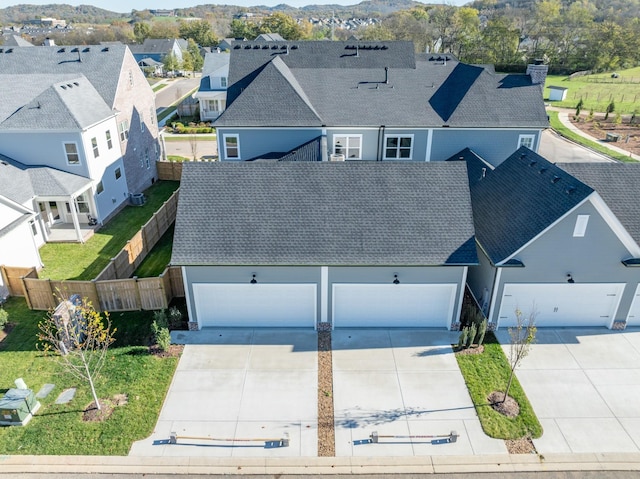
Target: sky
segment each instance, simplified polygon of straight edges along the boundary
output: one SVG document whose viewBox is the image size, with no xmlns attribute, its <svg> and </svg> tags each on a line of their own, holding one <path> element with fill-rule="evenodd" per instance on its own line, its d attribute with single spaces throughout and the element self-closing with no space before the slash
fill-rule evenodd
<svg viewBox="0 0 640 479">
<path fill-rule="evenodd" d="M 246 7 L 250 6 L 261 5 L 273 6 L 284 3 L 294 7 L 300 7 L 312 4 L 329 4 L 352 5 L 359 3 L 361 0 L 224 0 L 220 1 L 202 0 L 88 0 L 55 2 L 51 0 L 26 0 L 22 1 L 0 0 L 0 8 L 18 4 L 28 4 L 43 5 L 55 3 L 62 3 L 76 6 L 81 4 L 94 6 L 119 13 L 128 13 L 133 9 L 139 10 L 150 9 L 161 9 L 182 8 L 205 4 L 224 4 L 242 6 Z M 463 5 L 471 0 L 432 0 L 427 3 L 433 3 L 453 5 Z"/>
</svg>

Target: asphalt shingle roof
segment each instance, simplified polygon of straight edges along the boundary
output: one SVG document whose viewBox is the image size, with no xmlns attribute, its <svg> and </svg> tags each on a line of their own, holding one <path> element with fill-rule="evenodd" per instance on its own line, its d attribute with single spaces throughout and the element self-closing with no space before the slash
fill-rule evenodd
<svg viewBox="0 0 640 479">
<path fill-rule="evenodd" d="M 640 196 L 639 192 L 640 182 L 640 164 L 634 163 L 573 163 L 558 165 L 563 169 L 590 186 L 600 195 L 636 243 L 640 245 Z"/>
<path fill-rule="evenodd" d="M 521 147 L 492 171 L 487 170 L 486 176 L 479 181 L 472 182 L 470 186 L 476 234 L 477 239 L 494 264 L 503 261 L 594 192 L 593 189 L 565 171 L 525 147 Z M 484 165 L 469 166 L 469 170 L 479 171 Z M 467 162 L 478 162 L 473 156 L 467 155 Z"/>
<path fill-rule="evenodd" d="M 185 163 L 183 171 L 171 263 L 178 265 L 426 265 L 473 264 L 477 262 L 471 209 L 465 163 L 461 162 L 406 163 L 346 162 L 342 163 L 310 162 L 222 163 Z"/>
<path fill-rule="evenodd" d="M 219 126 L 310 126 L 317 124 L 331 126 L 369 126 L 426 127 L 471 127 L 540 128 L 548 126 L 540 85 L 533 85 L 529 76 L 495 74 L 491 68 L 462 64 L 450 56 L 415 55 L 411 42 L 311 42 L 240 43 L 232 47 L 231 54 L 227 108 L 215 123 Z M 307 118 L 285 114 L 300 107 L 301 90 L 306 97 L 306 107 L 318 113 L 318 123 L 309 123 Z M 279 63 L 278 70 L 283 73 L 277 76 L 267 67 L 272 63 Z M 289 93 L 294 82 L 299 86 L 295 95 Z M 260 109 L 253 106 L 255 101 L 260 101 Z"/>
</svg>

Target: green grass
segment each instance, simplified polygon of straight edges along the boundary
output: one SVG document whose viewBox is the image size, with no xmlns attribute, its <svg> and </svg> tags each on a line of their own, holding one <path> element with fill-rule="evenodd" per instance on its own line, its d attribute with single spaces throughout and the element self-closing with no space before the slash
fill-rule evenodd
<svg viewBox="0 0 640 479">
<path fill-rule="evenodd" d="M 189 158 L 177 155 L 167 155 L 167 161 L 172 162 L 187 162 L 192 160 Z"/>
<path fill-rule="evenodd" d="M 592 141 L 577 134 L 569 129 L 561 123 L 558 117 L 558 112 L 554 111 L 548 111 L 550 122 L 550 126 L 561 135 L 581 145 L 601 153 L 622 162 L 637 162 L 633 158 L 610 149 L 603 145 L 595 141 Z"/>
<path fill-rule="evenodd" d="M 90 280 L 96 277 L 109 262 L 123 248 L 126 243 L 152 216 L 173 193 L 179 186 L 179 182 L 160 181 L 144 192 L 147 200 L 144 206 L 127 206 L 102 228 L 93 235 L 85 244 L 73 243 L 50 243 L 43 245 L 40 249 L 40 254 L 45 267 L 39 274 L 39 278 L 48 278 L 54 280 L 74 279 L 79 280 Z"/>
<path fill-rule="evenodd" d="M 171 257 L 173 240 L 174 226 L 172 225 L 165 233 L 156 244 L 136 270 L 133 276 L 142 277 L 157 277 L 165 270 L 170 261 Z"/>
<path fill-rule="evenodd" d="M 161 84 L 159 84 L 154 87 L 153 86 L 153 91 L 155 92 L 167 86 L 166 82 Z"/>
<path fill-rule="evenodd" d="M 183 134 L 180 136 L 165 136 L 164 139 L 165 142 L 182 142 L 189 141 L 189 138 L 193 135 L 189 134 Z M 213 135 L 202 135 L 198 134 L 196 137 L 198 142 L 203 141 L 216 141 L 217 138 L 215 134 Z"/>
<path fill-rule="evenodd" d="M 175 106 L 171 106 L 162 111 L 161 113 L 157 115 L 157 118 L 158 122 L 159 122 L 175 113 L 177 109 Z"/>
<path fill-rule="evenodd" d="M 14 380 L 20 376 L 35 393 L 46 383 L 56 384 L 49 397 L 39 400 L 42 407 L 26 427 L 0 427 L 0 455 L 28 454 L 45 455 L 126 455 L 132 443 L 151 435 L 177 363 L 177 358 L 158 358 L 147 353 L 152 312 L 114 313 L 111 322 L 118 330 L 115 335 L 116 339 L 109 351 L 108 359 L 96 384 L 99 398 L 108 398 L 118 394 L 127 394 L 129 403 L 116 408 L 109 419 L 100 423 L 86 423 L 82 421 L 82 411 L 93 400 L 88 384 L 65 373 L 52 357 L 47 357 L 36 349 L 37 324 L 45 313 L 41 311 L 29 311 L 23 298 L 10 298 L 5 306 L 15 327 L 0 344 L 0 394 L 14 386 Z M 65 388 L 77 387 L 76 397 L 67 405 L 54 405 L 56 398 Z"/>
<path fill-rule="evenodd" d="M 542 436 L 542 428 L 518 380 L 514 378 L 509 394 L 517 401 L 520 407 L 520 414 L 514 418 L 509 418 L 495 411 L 488 403 L 487 397 L 494 391 L 503 391 L 507 384 L 510 370 L 508 361 L 500 345 L 492 333 L 487 333 L 482 354 L 456 355 L 457 361 L 466 383 L 484 431 L 490 437 L 502 439 L 515 439 L 527 436 L 534 438 Z"/>
<path fill-rule="evenodd" d="M 572 79 L 566 76 L 550 75 L 546 79 L 544 94 L 545 99 L 549 97 L 549 85 L 558 86 L 568 88 L 566 100 L 552 102 L 552 106 L 575 108 L 581 97 L 584 102 L 583 112 L 592 109 L 596 112 L 605 112 L 607 106 L 613 99 L 617 112 L 624 114 L 632 114 L 636 109 L 640 110 L 640 66 L 632 69 L 616 71 L 620 77 L 615 79 L 611 78 L 611 72 L 583 76 Z"/>
</svg>

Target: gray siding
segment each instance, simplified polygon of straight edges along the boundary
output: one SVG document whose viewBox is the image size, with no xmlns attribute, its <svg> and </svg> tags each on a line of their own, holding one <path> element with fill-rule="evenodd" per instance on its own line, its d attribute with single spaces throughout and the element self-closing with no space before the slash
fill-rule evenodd
<svg viewBox="0 0 640 479">
<path fill-rule="evenodd" d="M 451 129 L 441 128 L 433 131 L 430 161 L 444 161 L 467 147 L 496 167 L 517 149 L 520 135 L 536 135 L 534 151 L 537 151 L 539 144 L 540 130 L 522 130 L 518 129 L 508 130 L 468 129 Z"/>
<path fill-rule="evenodd" d="M 240 161 L 243 161 L 252 159 L 271 152 L 280 152 L 285 153 L 298 146 L 318 137 L 321 133 L 321 129 L 267 129 L 263 128 L 255 129 L 219 128 L 217 132 L 219 157 L 221 161 L 238 161 L 233 159 L 230 160 L 225 157 L 224 140 L 224 135 L 233 134 L 239 134 Z"/>
<path fill-rule="evenodd" d="M 496 270 L 492 265 L 489 259 L 478 245 L 477 252 L 479 264 L 476 266 L 470 266 L 468 271 L 467 280 L 467 284 L 482 308 L 485 297 L 487 301 L 484 310 L 485 315 L 488 315 L 491 297 L 495 280 Z"/>
<path fill-rule="evenodd" d="M 616 315 L 615 320 L 625 320 L 640 277 L 638 269 L 625 267 L 621 261 L 630 257 L 629 252 L 597 211 L 591 202 L 587 201 L 573 212 L 517 255 L 517 259 L 524 262 L 525 268 L 503 268 L 492 319 L 496 321 L 499 313 L 500 303 L 505 283 L 565 283 L 567 273 L 571 273 L 576 283 L 627 283 Z M 590 215 L 585 237 L 573 237 L 577 215 Z"/>
</svg>

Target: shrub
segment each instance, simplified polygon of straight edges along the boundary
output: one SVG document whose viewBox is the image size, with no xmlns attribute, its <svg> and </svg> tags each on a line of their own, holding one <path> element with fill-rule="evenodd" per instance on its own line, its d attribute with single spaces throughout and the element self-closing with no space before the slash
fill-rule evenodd
<svg viewBox="0 0 640 479">
<path fill-rule="evenodd" d="M 487 320 L 483 319 L 478 328 L 477 339 L 477 343 L 478 347 L 482 346 L 486 332 L 487 326 Z"/>
<path fill-rule="evenodd" d="M 468 341 L 467 347 L 471 347 L 473 344 L 477 331 L 477 327 L 475 323 L 472 323 L 472 324 L 469 329 L 468 338 L 467 337 Z"/>
<path fill-rule="evenodd" d="M 594 111 L 592 107 L 589 111 L 588 117 L 588 121 L 592 121 L 594 117 Z"/>
<path fill-rule="evenodd" d="M 606 108 L 605 116 L 604 119 L 607 120 L 609 116 L 609 114 L 615 111 L 615 105 L 614 101 L 611 101 Z"/>
<path fill-rule="evenodd" d="M 0 330 L 2 330 L 7 323 L 8 321 L 9 315 L 7 311 L 2 308 L 0 308 Z"/>
<path fill-rule="evenodd" d="M 463 328 L 461 331 L 459 338 L 458 345 L 457 344 L 458 349 L 463 349 L 466 347 L 467 339 L 469 331 L 468 328 Z"/>
<path fill-rule="evenodd" d="M 170 329 L 177 329 L 181 324 L 183 316 L 182 312 L 176 307 L 171 307 L 169 310 L 169 325 Z"/>
<path fill-rule="evenodd" d="M 156 310 L 158 311 L 154 311 L 153 315 L 154 319 L 154 324 L 156 324 L 158 328 L 168 328 L 169 323 L 168 322 L 167 314 L 166 310 Z"/>
<path fill-rule="evenodd" d="M 156 335 L 155 339 L 158 346 L 162 351 L 166 351 L 169 349 L 171 342 L 170 333 L 168 328 L 161 328 Z"/>
</svg>

